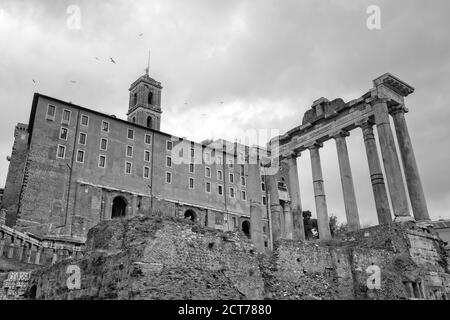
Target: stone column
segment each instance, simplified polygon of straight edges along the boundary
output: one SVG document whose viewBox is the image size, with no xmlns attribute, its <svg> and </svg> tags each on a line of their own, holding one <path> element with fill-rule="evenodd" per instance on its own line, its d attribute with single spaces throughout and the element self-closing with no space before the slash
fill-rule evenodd
<svg viewBox="0 0 450 320">
<path fill-rule="evenodd" d="M 280 216 L 282 211 L 279 199 L 278 191 L 278 187 L 275 175 L 267 175 L 266 177 L 267 187 L 269 188 L 270 202 L 270 208 L 272 228 L 272 239 L 273 243 L 280 239 L 281 233 Z"/>
<path fill-rule="evenodd" d="M 293 238 L 293 230 L 292 213 L 290 203 L 286 202 L 283 208 L 284 224 L 284 238 L 287 239 L 292 240 Z"/>
<path fill-rule="evenodd" d="M 285 212 L 286 204 L 282 204 L 284 205 L 281 205 L 281 211 L 279 216 L 280 218 L 280 235 L 281 239 L 286 239 L 286 229 Z"/>
<path fill-rule="evenodd" d="M 41 247 L 37 247 L 35 258 L 35 262 L 33 262 L 37 265 L 39 265 L 40 264 L 40 260 L 41 254 L 43 250 L 43 248 Z"/>
<path fill-rule="evenodd" d="M 292 230 L 292 238 L 295 240 L 305 240 L 304 224 L 303 219 L 300 192 L 298 172 L 297 162 L 297 158 L 300 154 L 293 153 L 288 157 L 289 179 L 289 191 L 291 203 Z"/>
<path fill-rule="evenodd" d="M 3 232 L 1 232 L 0 235 L 0 258 L 3 257 L 4 250 L 5 246 L 5 237 Z"/>
<path fill-rule="evenodd" d="M 403 220 L 411 220 L 406 192 L 402 177 L 400 164 L 397 153 L 393 134 L 390 125 L 387 103 L 385 99 L 380 99 L 375 102 L 373 107 L 378 134 L 385 171 L 392 205 L 395 216 Z"/>
<path fill-rule="evenodd" d="M 33 246 L 30 242 L 27 247 L 26 256 L 25 255 L 26 259 L 26 263 L 30 264 L 31 262 L 32 250 Z"/>
<path fill-rule="evenodd" d="M 53 249 L 53 255 L 51 264 L 53 264 L 51 265 L 55 264 L 58 260 L 57 250 L 55 249 Z"/>
<path fill-rule="evenodd" d="M 6 256 L 10 259 L 12 259 L 14 256 L 14 250 L 15 242 L 15 238 L 11 236 L 9 236 L 10 240 L 11 240 L 10 243 L 8 252 L 8 256 Z"/>
<path fill-rule="evenodd" d="M 379 224 L 388 224 L 392 222 L 392 218 L 389 205 L 389 202 L 383 176 L 373 129 L 373 122 L 367 121 L 361 124 L 369 168 L 370 175 Z"/>
<path fill-rule="evenodd" d="M 353 180 L 350 163 L 346 141 L 346 137 L 349 136 L 349 132 L 342 131 L 337 133 L 334 137 L 336 143 L 338 159 L 340 171 L 341 182 L 345 207 L 347 222 L 350 231 L 356 231 L 360 229 L 360 225 L 359 216 L 355 193 Z"/>
<path fill-rule="evenodd" d="M 264 253 L 264 244 L 262 226 L 262 211 L 263 209 L 259 201 L 255 201 L 251 200 L 250 207 L 250 229 L 251 227 L 250 233 L 252 241 L 255 246 L 259 252 Z"/>
<path fill-rule="evenodd" d="M 311 160 L 312 174 L 314 188 L 315 202 L 317 215 L 319 236 L 321 240 L 326 240 L 331 239 L 331 234 L 329 224 L 328 212 L 326 200 L 322 170 L 321 165 L 319 149 L 324 145 L 320 144 L 315 144 L 309 147 Z"/>
<path fill-rule="evenodd" d="M 23 240 L 19 238 L 16 239 L 17 253 L 17 260 L 21 262 L 23 258 L 24 248 L 23 244 Z"/>
<path fill-rule="evenodd" d="M 413 149 L 404 114 L 408 111 L 404 106 L 396 108 L 390 113 L 392 115 L 403 165 L 405 176 L 411 203 L 413 213 L 416 220 L 421 221 L 430 219 L 424 193 L 417 165 Z"/>
</svg>

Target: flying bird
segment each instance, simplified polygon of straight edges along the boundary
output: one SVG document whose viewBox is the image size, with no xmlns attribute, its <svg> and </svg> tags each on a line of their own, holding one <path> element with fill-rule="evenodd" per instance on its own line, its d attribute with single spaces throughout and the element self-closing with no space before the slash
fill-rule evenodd
<svg viewBox="0 0 450 320">
<path fill-rule="evenodd" d="M 142 33 L 140 33 L 139 36 L 140 37 L 144 34 Z"/>
<path fill-rule="evenodd" d="M 220 100 L 220 104 L 223 104 L 225 102 L 221 101 Z"/>
<path fill-rule="evenodd" d="M 35 83 L 37 82 L 33 79 L 32 78 L 33 83 Z"/>
<path fill-rule="evenodd" d="M 110 61 L 115 64 L 116 64 L 116 63 L 112 57 L 110 57 Z"/>
<path fill-rule="evenodd" d="M 101 60 L 97 57 L 95 57 L 96 60 Z"/>
<path fill-rule="evenodd" d="M 77 81 L 72 80 L 69 82 L 73 83 L 77 83 Z"/>
</svg>

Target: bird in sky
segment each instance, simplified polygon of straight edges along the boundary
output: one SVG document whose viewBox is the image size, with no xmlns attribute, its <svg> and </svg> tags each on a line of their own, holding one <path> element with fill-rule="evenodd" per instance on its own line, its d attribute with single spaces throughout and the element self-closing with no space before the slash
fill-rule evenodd
<svg viewBox="0 0 450 320">
<path fill-rule="evenodd" d="M 223 104 L 225 102 L 221 101 L 220 100 L 220 104 Z"/>
<path fill-rule="evenodd" d="M 140 37 L 144 34 L 142 33 L 140 33 L 139 36 Z"/>
<path fill-rule="evenodd" d="M 69 82 L 73 83 L 77 83 L 77 81 L 72 80 Z"/>
<path fill-rule="evenodd" d="M 37 82 L 33 79 L 32 78 L 33 83 L 35 83 Z"/>
<path fill-rule="evenodd" d="M 96 60 L 101 60 L 97 57 L 95 57 Z"/>
<path fill-rule="evenodd" d="M 110 61 L 115 64 L 116 64 L 116 63 L 112 57 L 110 57 Z"/>
<path fill-rule="evenodd" d="M 183 103 L 186 105 L 189 103 L 185 102 Z"/>
</svg>

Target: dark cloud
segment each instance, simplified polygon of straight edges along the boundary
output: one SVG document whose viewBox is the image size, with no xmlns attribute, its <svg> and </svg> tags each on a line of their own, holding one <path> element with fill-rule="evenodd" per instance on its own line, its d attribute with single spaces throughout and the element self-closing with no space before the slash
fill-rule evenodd
<svg viewBox="0 0 450 320">
<path fill-rule="evenodd" d="M 383 1 L 379 0 L 349 1 L 340 0 L 226 1 L 194 0 L 132 1 L 3 1 L 0 5 L 0 92 L 0 105 L 5 115 L 0 122 L 0 155 L 2 160 L 10 153 L 13 139 L 12 132 L 15 122 L 27 122 L 33 93 L 37 91 L 123 117 L 126 111 L 129 85 L 145 70 L 148 48 L 152 49 L 150 74 L 164 85 L 162 130 L 198 140 L 213 136 L 217 138 L 251 128 L 275 128 L 283 132 L 300 123 L 303 114 L 317 97 L 354 99 L 370 89 L 372 79 L 389 71 L 417 88 L 407 102 L 410 112 L 407 118 L 432 216 L 450 217 L 447 210 L 450 201 L 446 179 L 450 174 L 449 162 L 450 154 L 445 139 L 450 132 L 447 122 L 450 116 L 446 94 L 450 84 L 449 2 L 445 0 L 429 2 L 415 0 Z M 355 131 L 349 139 L 349 149 L 362 221 L 376 222 L 365 154 L 360 133 Z M 345 219 L 334 143 L 330 141 L 323 150 L 322 155 L 330 211 Z M 304 208 L 314 209 L 310 171 L 309 156 L 306 152 L 299 161 Z M 371 31 L 366 28 L 367 7 L 373 4 L 381 6 L 382 30 Z M 81 30 L 67 29 L 67 7 L 74 4 L 81 8 Z M 0 180 L 6 179 L 7 163 L 4 159 L 0 169 Z M 112 56 L 117 64 L 108 61 Z"/>
</svg>

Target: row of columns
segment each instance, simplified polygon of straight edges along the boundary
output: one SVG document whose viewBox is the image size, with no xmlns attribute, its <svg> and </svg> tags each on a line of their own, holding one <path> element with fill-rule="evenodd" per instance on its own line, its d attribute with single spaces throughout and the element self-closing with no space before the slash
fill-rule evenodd
<svg viewBox="0 0 450 320">
<path fill-rule="evenodd" d="M 30 264 L 34 264 L 38 265 L 42 264 L 41 259 L 44 253 L 44 249 L 51 250 L 52 264 L 56 263 L 60 259 L 64 259 L 72 255 L 76 255 L 76 257 L 80 257 L 81 253 L 74 250 L 70 253 L 68 249 L 45 248 L 41 246 L 34 244 L 28 242 L 18 237 L 16 237 L 4 233 L 0 233 L 0 258 L 4 255 L 9 259 L 15 259 L 20 262 L 24 262 Z M 33 251 L 35 253 L 33 258 L 32 254 Z"/>
<path fill-rule="evenodd" d="M 376 125 L 383 163 L 386 175 L 392 207 L 396 220 L 412 220 L 409 209 L 405 186 L 401 172 L 401 167 L 390 122 L 390 113 L 392 117 L 395 129 L 414 218 L 418 221 L 429 220 L 429 215 L 421 182 L 411 142 L 404 115 L 408 111 L 403 105 L 389 110 L 385 99 L 379 99 L 373 103 L 374 120 L 368 119 L 358 124 L 362 130 L 379 224 L 387 224 L 392 222 L 390 207 L 374 134 L 372 126 Z M 290 205 L 285 205 L 282 209 L 278 196 L 278 186 L 274 176 L 267 176 L 270 190 L 272 230 L 274 241 L 281 237 L 289 239 L 301 240 L 305 238 L 304 232 L 298 173 L 296 160 L 300 154 L 293 153 L 288 156 L 289 174 Z M 349 135 L 347 131 L 339 131 L 332 135 L 336 144 L 345 209 L 349 231 L 355 231 L 360 229 L 359 215 L 346 140 Z M 318 230 L 320 238 L 326 240 L 331 238 L 327 204 L 319 149 L 323 147 L 323 143 L 313 143 L 307 147 L 310 153 L 314 193 L 318 224 Z"/>
</svg>

